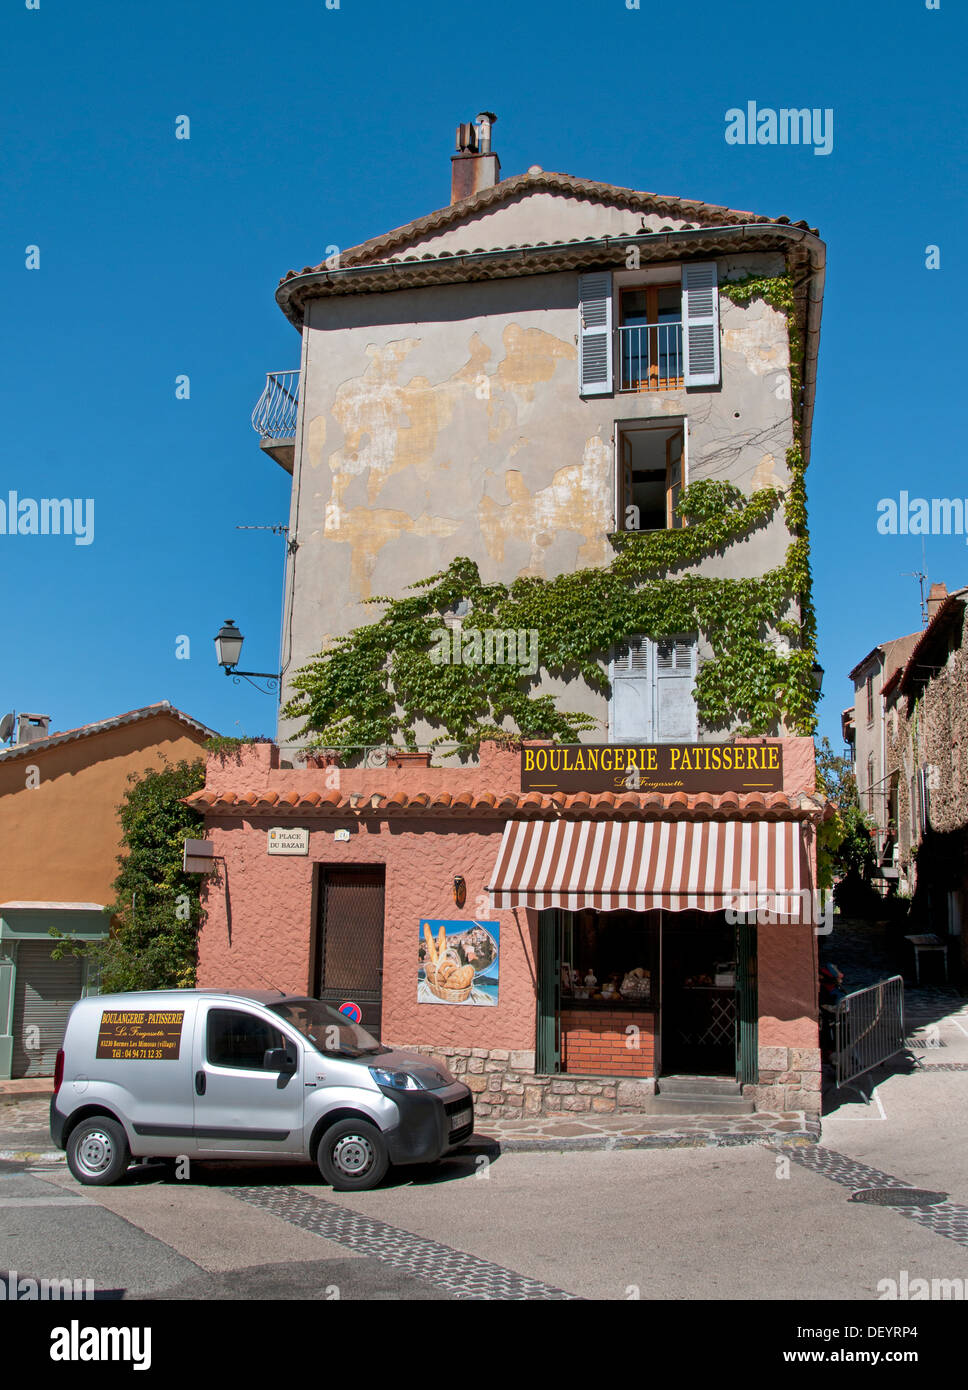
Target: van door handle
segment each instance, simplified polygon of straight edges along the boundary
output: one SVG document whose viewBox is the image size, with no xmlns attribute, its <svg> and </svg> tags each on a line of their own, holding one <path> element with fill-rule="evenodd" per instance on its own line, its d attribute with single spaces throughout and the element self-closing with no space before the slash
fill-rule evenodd
<svg viewBox="0 0 968 1390">
<path fill-rule="evenodd" d="M 204 1095 L 206 1090 L 206 1075 L 205 1070 L 201 1069 L 195 1072 L 195 1090 L 198 1095 Z"/>
</svg>

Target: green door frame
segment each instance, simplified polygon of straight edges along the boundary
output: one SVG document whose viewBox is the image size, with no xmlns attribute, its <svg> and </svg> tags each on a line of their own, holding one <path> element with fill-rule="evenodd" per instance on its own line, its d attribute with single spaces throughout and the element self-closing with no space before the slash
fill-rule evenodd
<svg viewBox="0 0 968 1390">
<path fill-rule="evenodd" d="M 758 1084 L 758 993 L 757 970 L 757 929 L 755 923 L 741 920 L 736 927 L 737 996 L 736 1001 L 736 1077 L 739 1084 Z"/>
<path fill-rule="evenodd" d="M 537 991 L 535 1069 L 538 1074 L 553 1074 L 561 1071 L 560 1034 L 560 969 L 561 929 L 560 914 L 557 909 L 544 909 L 538 913 L 538 929 Z"/>
</svg>

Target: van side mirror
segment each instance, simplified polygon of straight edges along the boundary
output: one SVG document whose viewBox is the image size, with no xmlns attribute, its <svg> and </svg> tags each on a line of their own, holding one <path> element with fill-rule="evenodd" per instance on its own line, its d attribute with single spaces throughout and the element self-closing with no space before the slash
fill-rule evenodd
<svg viewBox="0 0 968 1390">
<path fill-rule="evenodd" d="M 295 1055 L 286 1048 L 267 1049 L 264 1054 L 263 1065 L 264 1070 L 293 1075 L 297 1069 L 297 1060 Z"/>
</svg>

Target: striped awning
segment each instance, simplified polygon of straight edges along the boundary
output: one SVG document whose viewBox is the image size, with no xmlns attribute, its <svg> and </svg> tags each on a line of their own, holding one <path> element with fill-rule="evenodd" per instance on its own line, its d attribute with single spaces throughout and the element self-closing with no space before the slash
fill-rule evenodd
<svg viewBox="0 0 968 1390">
<path fill-rule="evenodd" d="M 516 820 L 507 822 L 489 890 L 494 910 L 515 907 L 616 910 L 720 911 L 728 908 L 745 913 L 764 911 L 792 921 L 807 920 L 809 876 L 799 822 L 742 820 L 708 821 L 667 820 L 663 821 L 559 820 Z"/>
</svg>

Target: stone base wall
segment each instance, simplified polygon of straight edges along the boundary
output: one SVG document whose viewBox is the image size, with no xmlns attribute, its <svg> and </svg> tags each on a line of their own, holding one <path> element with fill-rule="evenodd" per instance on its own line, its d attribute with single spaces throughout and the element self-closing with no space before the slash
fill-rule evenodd
<svg viewBox="0 0 968 1390">
<path fill-rule="evenodd" d="M 439 1060 L 474 1093 L 475 1113 L 481 1117 L 513 1119 L 536 1115 L 585 1112 L 599 1114 L 641 1111 L 644 1102 L 655 1094 L 655 1078 L 570 1074 L 552 1075 L 534 1074 L 535 1051 L 404 1044 L 391 1045 Z M 753 1099 L 758 1110 L 775 1113 L 802 1111 L 809 1115 L 821 1114 L 821 1059 L 819 1049 L 773 1046 L 759 1048 L 759 1084 L 743 1086 L 743 1094 Z"/>
<path fill-rule="evenodd" d="M 643 1098 L 654 1096 L 655 1084 L 653 1077 L 629 1079 L 602 1076 L 534 1074 L 535 1054 L 533 1050 L 512 1050 L 402 1044 L 393 1044 L 409 1051 L 437 1058 L 474 1093 L 475 1114 L 483 1118 L 515 1118 L 554 1113 L 618 1113 L 641 1110 Z"/>
<path fill-rule="evenodd" d="M 791 1048 L 780 1046 L 759 1047 L 758 1056 L 759 1085 L 745 1085 L 742 1092 L 754 1100 L 757 1109 L 776 1113 L 798 1111 L 819 1115 L 821 1110 L 821 1056 L 819 1048 Z"/>
</svg>

